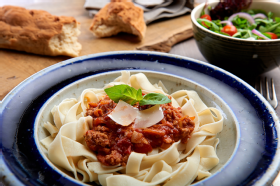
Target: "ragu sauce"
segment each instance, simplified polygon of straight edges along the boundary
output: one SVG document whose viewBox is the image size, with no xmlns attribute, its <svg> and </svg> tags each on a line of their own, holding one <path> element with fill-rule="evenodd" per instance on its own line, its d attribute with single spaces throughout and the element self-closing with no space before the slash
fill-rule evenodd
<svg viewBox="0 0 280 186">
<path fill-rule="evenodd" d="M 116 106 L 117 104 L 107 96 L 106 96 L 97 103 L 89 103 L 89 107 L 87 110 L 87 115 L 93 117 L 93 129 L 86 132 L 84 137 L 87 145 L 97 156 L 98 160 L 103 164 L 109 166 L 120 165 L 125 166 L 131 152 L 146 153 L 151 152 L 155 148 L 159 148 L 166 149 L 171 146 L 175 142 L 181 140 L 182 143 L 187 143 L 194 128 L 194 122 L 188 117 L 182 115 L 181 108 L 174 108 L 171 103 L 161 105 L 164 114 L 164 118 L 156 124 L 150 127 L 142 129 L 134 129 L 134 122 L 128 126 L 123 126 L 116 123 L 108 116 Z M 134 106 L 141 110 L 147 109 L 152 106 L 140 106 L 137 104 Z"/>
</svg>

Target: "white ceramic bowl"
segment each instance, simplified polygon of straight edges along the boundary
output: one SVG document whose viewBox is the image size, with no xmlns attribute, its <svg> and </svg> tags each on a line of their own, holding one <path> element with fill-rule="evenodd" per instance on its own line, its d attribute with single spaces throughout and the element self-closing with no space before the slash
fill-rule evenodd
<svg viewBox="0 0 280 186">
<path fill-rule="evenodd" d="M 232 111 L 222 99 L 207 88 L 187 79 L 164 73 L 150 71 L 134 70 L 131 74 L 142 72 L 146 75 L 152 84 L 159 82 L 161 80 L 170 94 L 178 90 L 184 90 L 184 89 L 197 91 L 202 100 L 207 106 L 216 108 L 222 112 L 224 119 L 224 127 L 222 132 L 216 136 L 221 140 L 217 148 L 217 154 L 219 158 L 219 164 L 210 171 L 214 176 L 218 171 L 222 171 L 223 167 L 230 162 L 238 147 L 240 138 L 240 133 L 238 121 Z M 67 86 L 62 89 L 47 100 L 40 110 L 36 118 L 34 127 L 36 145 L 46 162 L 55 170 L 73 180 L 73 182 L 78 182 L 72 178 L 68 172 L 54 165 L 48 158 L 45 148 L 38 142 L 50 135 L 42 125 L 47 122 L 53 123 L 53 118 L 51 114 L 51 110 L 55 105 L 59 105 L 65 98 L 74 98 L 78 99 L 84 89 L 91 88 L 102 88 L 106 84 L 112 81 L 122 74 L 119 70 L 113 72 L 108 72 L 92 76 L 82 79 Z"/>
</svg>

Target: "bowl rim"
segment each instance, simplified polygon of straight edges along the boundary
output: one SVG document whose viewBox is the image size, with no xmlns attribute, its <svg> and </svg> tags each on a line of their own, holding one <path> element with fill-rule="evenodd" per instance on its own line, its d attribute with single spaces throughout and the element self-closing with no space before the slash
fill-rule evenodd
<svg viewBox="0 0 280 186">
<path fill-rule="evenodd" d="M 244 42 L 255 43 L 253 42 L 262 43 L 275 43 L 280 42 L 280 38 L 276 39 L 266 40 L 252 40 L 237 38 L 216 33 L 208 29 L 207 29 L 201 25 L 196 21 L 195 15 L 204 5 L 205 7 L 205 3 L 201 3 L 192 10 L 191 15 L 191 20 L 194 25 L 206 32 L 210 34 L 212 34 L 218 37 L 219 37 L 236 41 Z M 279 10 L 280 8 L 280 2 L 253 2 L 252 0 L 252 3 L 270 3 L 279 6 Z M 214 2 L 209 2 L 208 5 L 216 4 L 220 2 L 217 1 L 212 1 Z"/>
<path fill-rule="evenodd" d="M 189 83 L 193 84 L 201 88 L 211 94 L 215 96 L 215 100 L 219 100 L 226 108 L 221 110 L 227 110 L 231 116 L 233 120 L 235 128 L 236 135 L 235 136 L 236 138 L 234 147 L 232 153 L 224 164 L 216 172 L 211 174 L 210 176 L 192 184 L 195 186 L 201 184 L 217 175 L 219 173 L 224 170 L 225 167 L 229 166 L 232 160 L 240 147 L 240 143 L 241 139 L 240 138 L 241 134 L 240 125 L 235 113 L 232 110 L 227 104 L 225 100 L 208 88 L 192 80 L 172 74 L 166 72 L 162 72 L 150 70 L 132 69 L 128 72 L 135 73 L 148 73 L 166 76 L 171 76 L 179 80 Z M 75 84 L 80 84 L 89 79 L 95 78 L 100 76 L 116 74 L 119 76 L 122 70 L 112 71 L 104 72 L 93 75 L 88 76 L 73 82 L 69 84 L 64 87 L 47 99 L 38 112 L 35 119 L 34 124 L 34 132 L 33 137 L 35 140 L 35 144 L 38 150 L 40 155 L 53 170 L 62 175 L 66 178 L 71 180 L 80 185 L 87 185 L 87 184 L 73 178 L 73 176 L 68 175 L 64 172 L 50 160 L 44 152 L 43 152 L 38 133 L 41 117 L 43 112 L 50 102 L 54 99 L 60 94 L 66 90 L 70 87 L 77 85 Z M 218 134 L 222 132 L 221 130 Z"/>
<path fill-rule="evenodd" d="M 172 54 L 167 54 L 159 52 L 135 51 L 116 51 L 112 52 L 107 52 L 95 54 L 91 54 L 74 58 L 69 59 L 52 65 L 46 68 L 41 70 L 27 78 L 20 83 L 9 92 L 0 103 L 0 112 L 4 114 L 4 111 L 7 105 L 20 89 L 30 82 L 44 74 L 52 71 L 59 67 L 63 67 L 73 63 L 85 60 L 92 58 L 104 57 L 104 56 L 125 55 L 152 55 L 160 57 L 175 58 L 182 60 L 186 60 L 214 70 L 224 74 L 227 77 L 234 79 L 236 83 L 240 84 L 245 87 L 253 93 L 255 97 L 259 99 L 269 112 L 271 114 L 272 118 L 276 125 L 273 125 L 276 134 L 279 134 L 280 128 L 279 122 L 280 124 L 279 118 L 273 108 L 261 94 L 247 83 L 240 78 L 233 74 L 221 68 L 205 62 L 195 59 L 188 57 Z M 276 172 L 280 164 L 280 152 L 279 148 L 280 144 L 278 141 L 276 149 L 276 152 L 268 169 L 263 173 L 262 177 L 255 181 L 255 185 L 264 185 L 273 178 L 271 177 L 272 175 L 276 176 Z M 8 172 L 12 173 L 8 164 L 4 161 L 4 168 L 6 167 Z M 14 179 L 22 181 L 22 179 L 16 175 L 11 175 Z M 0 135 L 0 148 L 2 148 L 2 135 Z M 0 159 L 5 157 L 1 155 L 1 149 L 0 151 Z M 0 122 L 0 128 L 2 128 L 2 122 Z M 0 129 L 0 134 L 2 132 Z"/>
</svg>

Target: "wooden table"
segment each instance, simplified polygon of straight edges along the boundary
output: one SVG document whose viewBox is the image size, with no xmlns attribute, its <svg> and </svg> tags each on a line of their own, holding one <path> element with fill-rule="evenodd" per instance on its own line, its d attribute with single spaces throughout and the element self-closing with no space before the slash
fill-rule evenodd
<svg viewBox="0 0 280 186">
<path fill-rule="evenodd" d="M 25 79 L 35 73 L 51 65 L 69 58 L 67 57 L 50 57 L 28 54 L 0 49 L 0 101 L 16 86 Z M 0 1 L 0 6 L 7 5 L 13 5 L 22 6 L 27 8 L 42 9 L 56 15 L 60 15 L 73 16 L 84 25 L 89 25 L 92 20 L 88 17 L 88 13 L 83 8 L 84 1 L 78 0 L 10 0 L 8 1 Z M 175 54 L 192 58 L 207 62 L 198 49 L 194 39 L 190 38 L 174 46 L 169 53 Z M 278 100 L 280 102 L 280 67 L 275 69 L 261 75 L 261 77 L 273 78 L 274 79 Z M 192 36 L 192 32 L 182 32 L 188 30 L 191 24 L 187 24 L 184 30 L 174 30 L 179 34 L 174 37 L 168 38 L 172 45 L 177 42 L 184 39 L 184 37 L 180 37 L 180 33 L 184 33 L 186 39 Z M 87 41 L 93 37 L 86 34 L 78 38 L 84 41 L 84 47 L 95 47 Z M 176 24 L 181 24 L 182 20 L 184 22 L 187 18 L 184 17 L 176 19 Z M 89 53 L 89 50 L 84 50 L 80 55 L 85 55 Z M 123 49 L 120 45 L 118 48 L 112 48 L 112 50 L 122 50 Z M 280 105 L 276 110 L 279 117 L 280 115 Z M 133 43 L 128 43 L 132 48 L 135 47 Z M 169 23 L 175 23 L 174 20 L 169 20 Z M 149 33 L 154 34 L 153 37 L 158 37 L 156 33 Z M 165 23 L 158 23 L 159 26 Z M 175 39 L 176 42 L 172 43 Z M 102 52 L 101 48 L 99 52 Z M 44 59 L 42 63 L 41 59 Z"/>
<path fill-rule="evenodd" d="M 42 69 L 54 64 L 58 62 L 69 58 L 65 57 L 48 57 L 28 54 L 1 49 L 0 50 L 0 100 L 4 98 L 7 93 L 26 78 Z M 10 0 L 0 2 L 0 6 L 7 5 L 14 5 L 21 6 L 32 9 L 30 8 L 41 9 L 46 10 L 53 14 L 58 15 L 63 15 L 72 16 L 76 18 L 83 25 L 89 25 L 91 21 L 86 10 L 83 9 L 84 1 L 70 0 Z M 207 62 L 198 49 L 194 39 L 190 38 L 174 46 L 169 53 L 185 56 Z M 272 71 L 262 74 L 261 77 L 273 78 L 275 83 L 278 100 L 280 102 L 280 66 Z M 89 35 L 82 33 L 82 35 L 79 39 L 86 41 L 91 39 Z M 82 51 L 81 55 L 89 54 L 87 53 L 91 51 L 85 50 L 87 51 Z M 280 105 L 276 110 L 279 117 L 280 115 Z M 181 20 L 185 21 L 182 17 L 177 19 L 179 25 Z M 118 48 L 111 49 L 113 50 L 121 50 L 124 48 L 120 47 Z M 83 47 L 88 48 L 93 46 L 89 44 Z M 37 62 L 42 59 L 40 58 L 44 58 L 44 62 Z M 169 20 L 169 23 L 172 23 L 172 20 Z M 131 44 L 131 48 L 135 45 Z M 164 24 L 163 22 L 158 24 Z M 84 43 L 90 43 L 89 41 Z M 191 36 L 191 33 L 188 34 Z"/>
<path fill-rule="evenodd" d="M 194 38 L 191 38 L 174 46 L 171 50 L 170 53 L 184 56 L 200 60 L 206 62 L 208 61 L 203 57 L 198 48 Z M 273 78 L 275 84 L 275 88 L 279 104 L 280 104 L 280 68 L 278 65 L 278 67 L 268 72 L 261 74 L 260 77 L 255 77 L 255 79 L 256 79 L 262 78 L 264 84 L 264 79 L 266 76 L 270 83 L 270 79 Z M 280 106 L 279 106 L 276 108 L 276 112 L 279 118 L 280 115 Z M 250 84 L 254 87 L 255 82 L 248 82 Z"/>
</svg>

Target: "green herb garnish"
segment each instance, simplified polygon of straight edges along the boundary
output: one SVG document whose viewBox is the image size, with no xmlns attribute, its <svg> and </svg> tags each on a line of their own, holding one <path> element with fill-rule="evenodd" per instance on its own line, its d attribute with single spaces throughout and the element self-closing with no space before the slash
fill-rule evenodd
<svg viewBox="0 0 280 186">
<path fill-rule="evenodd" d="M 218 26 L 213 22 L 206 19 L 204 19 L 198 18 L 197 21 L 205 27 L 202 23 L 203 22 L 208 26 L 210 30 L 215 31 L 219 31 L 220 30 Z"/>
<path fill-rule="evenodd" d="M 231 20 L 232 26 L 236 28 L 237 32 L 233 34 L 230 34 L 228 30 L 227 34 L 223 29 L 225 26 L 229 26 L 227 22 L 219 23 L 223 20 L 214 20 L 210 21 L 204 18 L 198 18 L 197 21 L 199 23 L 204 27 L 216 33 L 237 38 L 248 39 L 248 38 L 252 39 L 253 38 L 257 40 L 259 39 L 263 40 L 264 38 L 252 33 L 252 30 L 257 30 L 267 37 L 271 39 L 274 39 L 280 38 L 280 17 L 274 17 L 272 12 L 266 12 L 262 10 L 256 9 L 252 10 L 242 10 L 242 12 L 244 12 L 248 13 L 252 16 L 257 15 L 255 14 L 261 13 L 267 16 L 267 18 L 256 18 L 254 19 L 255 23 L 251 24 L 247 19 L 237 16 L 239 15 L 236 16 Z M 223 21 L 228 20 L 228 17 L 224 17 Z M 277 37 L 273 36 L 273 38 L 272 38 L 271 33 L 275 34 Z M 205 12 L 202 13 L 205 14 Z"/>
<path fill-rule="evenodd" d="M 137 90 L 134 88 L 124 84 L 120 85 L 116 85 L 112 87 L 108 88 L 104 90 L 109 97 L 111 99 L 116 103 L 118 103 L 120 99 L 132 105 L 136 104 L 138 101 L 140 106 L 147 105 L 163 104 L 171 102 L 171 100 L 166 96 L 162 94 L 158 93 L 151 93 L 144 95 L 144 98 L 142 95 L 142 90 L 140 89 Z"/>
<path fill-rule="evenodd" d="M 162 94 L 158 93 L 148 93 L 150 94 L 146 94 L 140 102 L 139 101 L 140 106 L 145 105 L 151 105 L 162 104 L 171 102 L 171 100 L 166 96 Z"/>
</svg>

